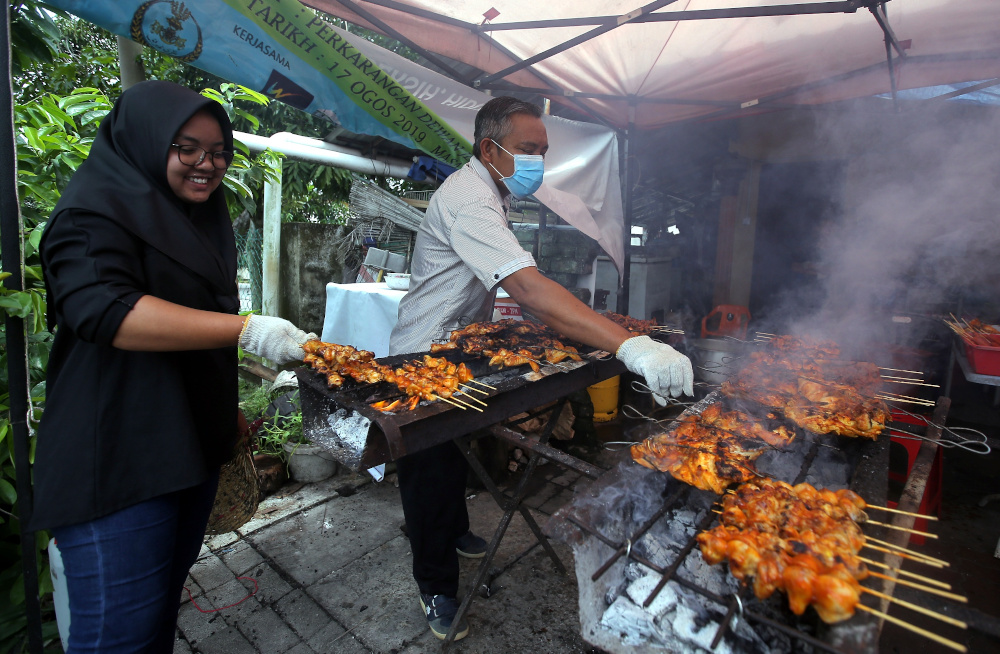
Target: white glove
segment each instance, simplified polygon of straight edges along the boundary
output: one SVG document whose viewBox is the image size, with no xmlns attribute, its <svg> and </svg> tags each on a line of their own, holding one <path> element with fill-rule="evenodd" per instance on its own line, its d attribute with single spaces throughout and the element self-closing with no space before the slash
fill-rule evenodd
<svg viewBox="0 0 1000 654">
<path fill-rule="evenodd" d="M 653 340 L 648 336 L 637 336 L 627 340 L 619 347 L 616 357 L 625 364 L 630 371 L 645 378 L 646 384 L 654 393 L 654 399 L 661 405 L 665 405 L 667 396 L 677 397 L 682 393 L 693 396 L 693 369 L 689 359 L 668 345 Z"/>
<path fill-rule="evenodd" d="M 279 364 L 303 360 L 304 354 L 301 345 L 308 340 L 317 338 L 314 334 L 308 334 L 289 321 L 281 318 L 250 314 L 239 339 L 239 346 L 244 350 Z"/>
</svg>

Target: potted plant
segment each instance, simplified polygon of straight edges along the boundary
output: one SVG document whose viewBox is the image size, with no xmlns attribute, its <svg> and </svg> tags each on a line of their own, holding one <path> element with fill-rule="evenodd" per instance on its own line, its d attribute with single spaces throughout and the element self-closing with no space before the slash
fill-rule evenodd
<svg viewBox="0 0 1000 654">
<path fill-rule="evenodd" d="M 258 431 L 259 450 L 277 454 L 286 462 L 291 479 L 301 482 L 318 482 L 333 476 L 337 470 L 336 460 L 323 448 L 311 443 L 303 433 L 303 418 L 296 391 L 279 398 L 268 407 L 274 409 L 273 414 L 265 420 Z"/>
</svg>

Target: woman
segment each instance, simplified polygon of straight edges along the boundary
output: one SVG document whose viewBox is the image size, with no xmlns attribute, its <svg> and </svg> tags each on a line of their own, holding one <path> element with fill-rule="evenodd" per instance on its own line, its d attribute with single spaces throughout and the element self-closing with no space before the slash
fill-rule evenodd
<svg viewBox="0 0 1000 654">
<path fill-rule="evenodd" d="M 69 652 L 171 652 L 182 585 L 200 550 L 222 463 L 230 457 L 237 435 L 237 346 L 281 364 L 301 358 L 306 334 L 281 318 L 238 316 L 235 242 L 220 183 L 232 159 L 233 139 L 230 122 L 220 104 L 173 83 L 153 81 L 139 84 L 125 92 L 102 123 L 89 155 L 64 191 L 43 234 L 40 248 L 48 291 L 50 327 L 57 327 L 48 369 L 46 409 L 39 428 L 31 530 L 51 528 L 63 556 L 70 606 Z"/>
</svg>

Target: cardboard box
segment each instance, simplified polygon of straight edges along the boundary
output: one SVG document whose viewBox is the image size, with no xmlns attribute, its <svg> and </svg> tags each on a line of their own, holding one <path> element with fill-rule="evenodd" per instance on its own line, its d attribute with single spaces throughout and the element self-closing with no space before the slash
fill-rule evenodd
<svg viewBox="0 0 1000 654">
<path fill-rule="evenodd" d="M 523 318 L 520 306 L 512 299 L 508 297 L 501 297 L 498 295 L 495 300 L 493 315 L 493 321 L 497 321 L 503 319 L 523 320 Z"/>
</svg>

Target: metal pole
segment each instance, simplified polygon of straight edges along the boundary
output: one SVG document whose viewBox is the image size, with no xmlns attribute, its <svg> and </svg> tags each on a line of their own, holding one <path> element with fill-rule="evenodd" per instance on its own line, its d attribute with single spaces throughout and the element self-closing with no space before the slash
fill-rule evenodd
<svg viewBox="0 0 1000 654">
<path fill-rule="evenodd" d="M 262 314 L 269 316 L 278 316 L 279 310 L 281 210 L 281 194 L 282 190 L 281 175 L 281 162 L 278 161 L 279 168 L 276 182 L 266 182 L 264 189 L 264 207 L 262 281 L 263 291 Z"/>
<path fill-rule="evenodd" d="M 25 326 L 22 319 L 5 314 L 5 331 L 8 363 L 9 411 L 15 456 L 17 509 L 22 527 L 20 541 L 24 579 L 25 608 L 29 652 L 40 654 L 43 650 L 34 532 L 23 531 L 23 526 L 31 516 L 33 500 L 29 459 L 29 437 L 27 425 L 28 403 L 28 372 L 26 350 Z M 13 104 L 11 72 L 10 25 L 9 3 L 6 3 L 0 19 L 0 68 L 3 80 L 0 90 L 6 126 L 0 133 L 0 248 L 3 271 L 10 274 L 5 283 L 9 290 L 19 291 L 24 289 L 21 235 L 23 227 L 17 192 L 16 146 L 14 136 Z"/>
<path fill-rule="evenodd" d="M 635 179 L 635 158 L 636 136 L 635 117 L 636 105 L 633 99 L 629 104 L 628 125 L 624 140 L 624 163 L 625 179 L 624 202 L 623 239 L 623 267 L 621 284 L 618 296 L 616 311 L 623 315 L 628 315 L 629 307 L 631 255 L 631 235 L 633 204 L 633 187 Z"/>
<path fill-rule="evenodd" d="M 893 46 L 891 37 L 889 31 L 885 29 L 884 34 L 884 38 L 891 89 L 891 93 L 894 110 L 898 113 L 900 109 L 897 96 L 897 87 L 893 57 Z M 882 14 L 885 15 L 885 3 L 882 1 L 881 6 Z M 888 25 L 888 20 L 886 16 L 886 25 Z"/>
</svg>

